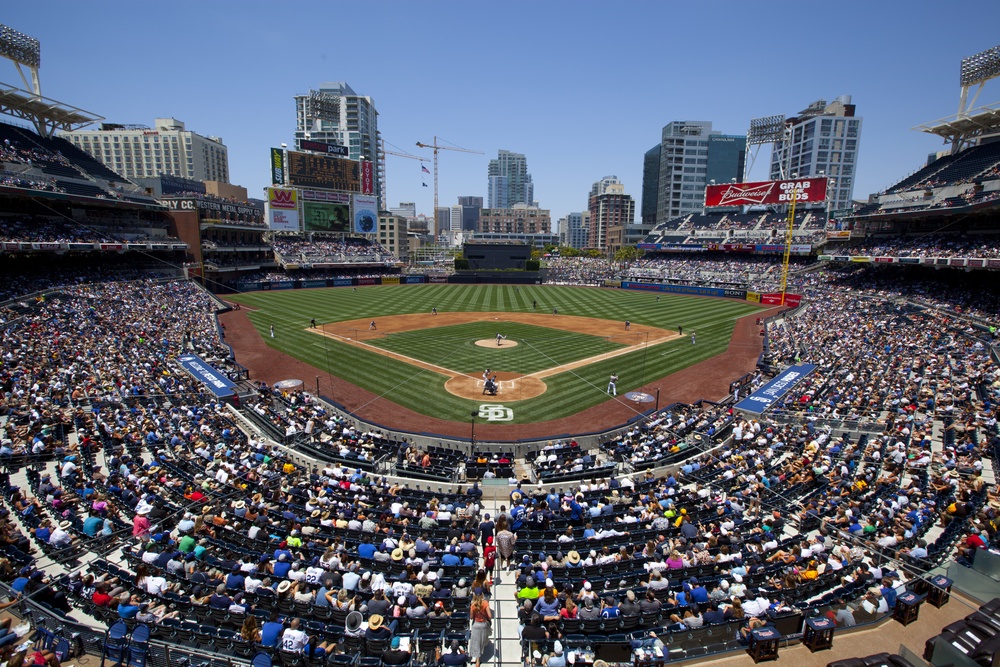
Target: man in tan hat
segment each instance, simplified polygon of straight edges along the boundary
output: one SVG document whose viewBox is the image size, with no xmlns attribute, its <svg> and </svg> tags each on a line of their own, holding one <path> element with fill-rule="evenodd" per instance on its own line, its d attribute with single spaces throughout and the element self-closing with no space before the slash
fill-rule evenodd
<svg viewBox="0 0 1000 667">
<path fill-rule="evenodd" d="M 574 567 L 579 566 L 581 559 L 580 555 L 577 550 L 572 550 L 568 552 L 566 558 L 568 566 Z"/>
<path fill-rule="evenodd" d="M 392 636 L 392 632 L 384 623 L 384 618 L 378 614 L 372 614 L 368 620 L 368 627 L 365 633 L 365 638 L 379 640 L 388 639 Z"/>
</svg>

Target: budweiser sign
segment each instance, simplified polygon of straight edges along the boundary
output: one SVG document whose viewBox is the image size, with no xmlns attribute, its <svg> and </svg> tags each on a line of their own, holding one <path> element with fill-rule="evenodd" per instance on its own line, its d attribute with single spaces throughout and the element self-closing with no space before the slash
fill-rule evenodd
<svg viewBox="0 0 1000 667">
<path fill-rule="evenodd" d="M 812 178 L 807 179 L 716 185 L 707 186 L 705 193 L 705 207 L 737 206 L 765 204 L 790 204 L 794 198 L 797 202 L 823 202 L 826 198 L 827 178 Z"/>
</svg>

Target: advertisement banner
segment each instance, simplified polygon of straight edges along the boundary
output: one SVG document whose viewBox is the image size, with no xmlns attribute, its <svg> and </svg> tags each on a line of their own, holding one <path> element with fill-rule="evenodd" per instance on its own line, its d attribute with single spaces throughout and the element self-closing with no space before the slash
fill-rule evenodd
<svg viewBox="0 0 1000 667">
<path fill-rule="evenodd" d="M 271 290 L 290 290 L 295 288 L 295 281 L 279 281 L 277 282 L 271 282 Z"/>
<path fill-rule="evenodd" d="M 746 300 L 751 302 L 760 303 L 761 301 L 761 293 L 756 291 L 749 291 L 749 289 L 746 293 Z"/>
<path fill-rule="evenodd" d="M 985 260 L 981 259 L 967 259 L 967 266 L 971 268 L 982 268 L 985 264 Z"/>
<path fill-rule="evenodd" d="M 361 193 L 367 195 L 371 195 L 375 193 L 374 176 L 374 163 L 369 161 L 363 161 L 361 164 Z"/>
<path fill-rule="evenodd" d="M 428 278 L 430 283 L 447 283 L 449 279 L 445 276 L 432 276 Z"/>
<path fill-rule="evenodd" d="M 353 279 L 340 279 L 333 279 L 333 286 L 340 287 L 353 286 Z"/>
<path fill-rule="evenodd" d="M 231 381 L 220 371 L 197 355 L 183 355 L 177 358 L 184 370 L 198 380 L 217 396 L 224 397 L 233 395 L 236 384 Z"/>
<path fill-rule="evenodd" d="M 303 288 L 321 288 L 326 287 L 326 279 L 315 279 L 311 280 L 306 280 L 300 281 L 300 286 Z"/>
<path fill-rule="evenodd" d="M 811 178 L 795 180 L 775 181 L 714 185 L 707 186 L 705 192 L 705 206 L 710 207 L 770 204 L 790 204 L 794 195 L 797 203 L 825 202 L 827 194 L 827 178 Z"/>
<path fill-rule="evenodd" d="M 830 261 L 834 259 L 835 258 L 831 255 L 819 255 L 817 259 L 820 261 Z"/>
<path fill-rule="evenodd" d="M 378 224 L 377 201 L 375 197 L 364 195 L 353 195 L 354 213 L 354 232 L 361 234 L 375 234 L 378 230 Z"/>
<path fill-rule="evenodd" d="M 966 266 L 967 260 L 966 258 L 950 258 L 948 262 L 948 266 Z"/>
<path fill-rule="evenodd" d="M 890 264 L 894 262 L 894 258 L 890 257 L 875 257 L 873 261 L 876 263 L 890 263 Z"/>
<path fill-rule="evenodd" d="M 745 299 L 747 294 L 747 290 L 726 288 L 723 290 L 725 298 L 731 298 L 743 300 Z"/>
<path fill-rule="evenodd" d="M 98 246 L 94 243 L 80 243 L 72 242 L 68 244 L 68 250 L 92 250 Z M 166 244 L 156 244 L 157 246 L 161 246 L 163 247 L 158 247 L 155 249 L 169 249 L 169 246 Z"/>
<path fill-rule="evenodd" d="M 347 147 L 339 145 L 303 139 L 298 143 L 301 150 L 324 153 L 331 155 L 336 155 L 346 157 L 350 154 Z"/>
<path fill-rule="evenodd" d="M 800 245 L 793 244 L 791 247 L 791 252 L 794 254 L 809 254 L 812 250 L 812 246 L 804 244 Z"/>
<path fill-rule="evenodd" d="M 858 263 L 871 263 L 871 257 L 867 256 L 852 256 L 850 259 L 851 262 Z"/>
<path fill-rule="evenodd" d="M 811 364 L 798 364 L 788 368 L 762 387 L 752 393 L 734 406 L 736 409 L 756 414 L 761 414 L 784 396 L 799 382 L 814 371 L 818 366 Z"/>
<path fill-rule="evenodd" d="M 760 295 L 760 303 L 767 305 L 782 305 L 782 293 L 768 293 Z M 801 301 L 801 295 L 789 293 L 785 293 L 784 305 L 791 307 L 797 307 Z"/>
<path fill-rule="evenodd" d="M 285 173 L 283 149 L 279 148 L 271 148 L 271 160 L 272 184 L 277 185 L 283 185 L 285 182 Z"/>
<path fill-rule="evenodd" d="M 848 230 L 841 230 L 839 231 L 827 231 L 827 239 L 850 239 L 852 233 Z"/>
<path fill-rule="evenodd" d="M 303 222 L 305 231 L 332 232 L 346 233 L 350 231 L 350 206 L 346 204 L 340 204 L 325 202 L 303 201 Z"/>
<path fill-rule="evenodd" d="M 661 244 L 657 243 L 639 243 L 637 248 L 644 250 L 661 250 Z"/>
<path fill-rule="evenodd" d="M 124 245 L 116 243 L 101 243 L 100 246 L 101 250 L 106 251 L 124 251 Z"/>
<path fill-rule="evenodd" d="M 299 220 L 297 191 L 293 189 L 288 189 L 269 187 L 267 191 L 268 218 L 270 230 L 289 231 L 299 231 Z"/>
<path fill-rule="evenodd" d="M 400 276 L 383 276 L 381 279 L 381 285 L 400 285 Z"/>
<path fill-rule="evenodd" d="M 606 279 L 603 284 L 605 287 L 614 288 L 622 288 L 622 281 L 618 280 Z"/>
<path fill-rule="evenodd" d="M 344 192 L 361 192 L 361 171 L 359 162 L 347 159 L 311 153 L 288 151 L 285 169 L 287 173 L 287 184 L 297 186 L 333 190 Z"/>
<path fill-rule="evenodd" d="M 374 285 L 379 284 L 379 279 L 372 277 L 361 277 L 357 279 L 357 285 Z"/>
<path fill-rule="evenodd" d="M 424 276 L 405 276 L 403 279 L 404 284 L 420 284 L 424 282 L 425 278 Z"/>
<path fill-rule="evenodd" d="M 912 257 L 905 257 L 903 258 L 897 258 L 897 263 L 906 264 L 920 264 L 920 258 Z"/>
</svg>

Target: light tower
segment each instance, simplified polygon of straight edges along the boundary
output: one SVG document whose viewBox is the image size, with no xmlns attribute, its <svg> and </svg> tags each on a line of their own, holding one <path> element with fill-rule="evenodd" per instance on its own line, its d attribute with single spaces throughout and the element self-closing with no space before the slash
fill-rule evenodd
<svg viewBox="0 0 1000 667">
<path fill-rule="evenodd" d="M 43 96 L 41 90 L 39 71 L 40 65 L 40 41 L 4 25 L 0 25 L 0 56 L 13 62 L 24 85 L 23 89 L 0 82 L 0 113 L 30 121 L 39 135 L 50 138 L 57 129 L 71 131 L 103 119 L 103 117 Z M 28 69 L 30 80 L 23 70 L 22 66 Z"/>
</svg>

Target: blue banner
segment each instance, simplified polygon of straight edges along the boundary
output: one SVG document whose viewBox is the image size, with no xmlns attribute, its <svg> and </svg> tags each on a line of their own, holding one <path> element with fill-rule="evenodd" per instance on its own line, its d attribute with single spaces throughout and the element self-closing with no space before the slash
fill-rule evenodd
<svg viewBox="0 0 1000 667">
<path fill-rule="evenodd" d="M 406 284 L 420 284 L 424 282 L 426 276 L 413 275 L 403 276 L 403 282 Z"/>
<path fill-rule="evenodd" d="M 300 281 L 301 288 L 315 288 L 326 287 L 327 279 L 314 279 L 310 280 L 304 280 Z"/>
<path fill-rule="evenodd" d="M 348 286 L 353 286 L 353 279 L 335 279 L 332 281 L 332 285 L 337 287 Z"/>
<path fill-rule="evenodd" d="M 735 405 L 735 409 L 757 414 L 761 414 L 782 397 L 799 381 L 813 372 L 818 366 L 811 364 L 797 364 L 786 369 L 765 385 Z"/>
<path fill-rule="evenodd" d="M 205 385 L 216 395 L 220 397 L 232 396 L 237 385 L 231 381 L 220 371 L 196 355 L 181 355 L 178 360 L 182 367 L 190 374 Z"/>
<path fill-rule="evenodd" d="M 621 288 L 628 289 L 673 293 L 703 296 L 723 297 L 727 296 L 726 290 L 719 288 L 714 288 L 695 286 L 654 283 L 631 282 L 627 281 L 621 284 Z"/>
</svg>

